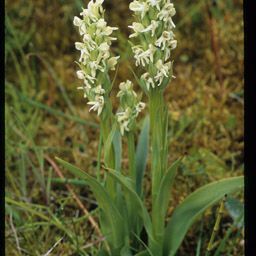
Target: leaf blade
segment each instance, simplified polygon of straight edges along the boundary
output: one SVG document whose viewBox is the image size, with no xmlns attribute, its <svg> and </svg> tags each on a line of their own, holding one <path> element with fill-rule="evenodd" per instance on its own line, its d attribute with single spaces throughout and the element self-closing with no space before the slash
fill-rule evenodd
<svg viewBox="0 0 256 256">
<path fill-rule="evenodd" d="M 72 173 L 80 178 L 87 180 L 88 184 L 91 188 L 98 203 L 100 207 L 105 214 L 108 221 L 110 223 L 111 229 L 113 236 L 110 240 L 112 240 L 114 248 L 117 248 L 122 247 L 125 237 L 125 236 L 124 232 L 125 228 L 123 228 L 124 222 L 122 217 L 120 213 L 116 207 L 115 206 L 108 193 L 102 185 L 94 178 L 88 174 L 77 167 L 61 159 L 56 157 L 56 160 Z"/>
<path fill-rule="evenodd" d="M 131 181 L 124 176 L 120 173 L 114 170 L 107 168 L 108 172 L 109 170 L 109 175 L 110 175 L 118 182 L 119 182 L 126 191 L 134 200 L 133 202 L 137 210 L 144 223 L 144 226 L 146 230 L 151 242 L 154 244 L 155 241 L 152 236 L 152 225 L 150 217 L 143 203 L 140 198 L 137 194 L 136 191 L 133 190 Z"/>
<path fill-rule="evenodd" d="M 155 234 L 158 236 L 163 236 L 164 227 L 164 223 L 166 212 L 168 207 L 170 190 L 177 171 L 179 165 L 181 161 L 181 158 L 179 158 L 170 166 L 163 177 L 161 181 L 159 190 L 156 196 L 156 197 L 153 209 L 153 224 L 155 228 L 156 231 L 160 232 L 160 234 Z"/>
<path fill-rule="evenodd" d="M 198 189 L 187 197 L 175 210 L 167 226 L 165 231 L 164 248 L 164 255 L 174 256 L 187 232 L 190 227 L 198 216 L 206 209 L 221 199 L 225 194 L 229 194 L 243 187 L 243 176 L 239 176 L 239 177 L 224 179 L 220 181 L 210 183 Z"/>
</svg>

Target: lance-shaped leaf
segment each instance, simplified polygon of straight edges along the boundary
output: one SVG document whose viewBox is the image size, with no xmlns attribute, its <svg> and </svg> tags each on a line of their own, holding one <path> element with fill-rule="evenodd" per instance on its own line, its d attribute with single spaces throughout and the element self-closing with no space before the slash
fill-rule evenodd
<svg viewBox="0 0 256 256">
<path fill-rule="evenodd" d="M 109 170 L 109 175 L 111 175 L 115 180 L 121 184 L 126 194 L 127 192 L 129 196 L 129 197 L 133 199 L 133 204 L 136 210 L 138 215 L 142 218 L 144 225 L 145 228 L 151 244 L 155 247 L 155 242 L 152 236 L 152 225 L 150 217 L 148 212 L 140 198 L 136 192 L 132 187 L 132 183 L 130 179 L 127 178 L 120 173 L 114 170 L 107 168 L 108 172 Z"/>
<path fill-rule="evenodd" d="M 163 177 L 161 181 L 159 190 L 156 197 L 154 204 L 153 213 L 153 223 L 155 231 L 160 232 L 158 235 L 163 236 L 162 232 L 164 231 L 164 223 L 166 212 L 167 210 L 170 197 L 170 190 L 172 186 L 173 181 L 175 177 L 178 165 L 180 164 L 181 158 L 177 160 L 169 167 L 169 168 Z"/>
<path fill-rule="evenodd" d="M 169 222 L 165 231 L 164 244 L 164 255 L 172 256 L 175 255 L 178 249 L 188 230 L 193 223 L 206 209 L 214 204 L 224 197 L 225 194 L 229 194 L 237 191 L 244 187 L 244 176 L 238 177 L 225 179 L 215 182 L 209 184 L 202 187 L 198 189 L 187 197 L 175 210 Z"/>
<path fill-rule="evenodd" d="M 125 226 L 124 228 L 125 223 L 120 213 L 114 204 L 111 198 L 108 193 L 102 185 L 94 178 L 83 171 L 77 167 L 59 158 L 55 159 L 66 168 L 73 174 L 78 177 L 87 181 L 93 192 L 100 207 L 104 213 L 107 220 L 111 228 L 112 233 L 111 236 L 111 241 L 114 248 L 118 248 L 122 247 L 125 239 L 125 233 L 124 235 Z"/>
</svg>

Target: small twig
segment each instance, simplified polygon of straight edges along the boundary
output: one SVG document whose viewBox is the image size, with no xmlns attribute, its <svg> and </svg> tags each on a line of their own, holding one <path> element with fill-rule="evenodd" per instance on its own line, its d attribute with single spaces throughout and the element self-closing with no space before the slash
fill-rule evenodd
<svg viewBox="0 0 256 256">
<path fill-rule="evenodd" d="M 217 215 L 216 221 L 212 232 L 210 240 L 208 244 L 207 249 L 206 256 L 208 256 L 210 252 L 213 248 L 214 247 L 213 245 L 215 238 L 216 235 L 219 229 L 221 218 L 224 212 L 224 207 L 227 196 L 228 195 L 225 195 L 222 201 L 221 202 L 221 203 L 218 210 Z"/>
<path fill-rule="evenodd" d="M 81 201 L 75 193 L 69 184 L 65 184 L 66 187 L 69 191 L 78 205 L 82 210 L 86 216 L 88 216 L 89 221 L 99 236 L 102 236 L 101 232 L 98 226 L 98 225 L 94 219 L 90 214 L 89 212 L 82 203 Z M 45 156 L 45 158 L 51 165 L 56 173 L 60 178 L 65 179 L 64 175 L 62 173 L 57 165 L 49 156 Z"/>
<path fill-rule="evenodd" d="M 52 247 L 51 249 L 50 247 L 50 251 L 49 249 L 48 251 L 45 255 L 44 253 L 43 256 L 47 256 L 50 255 L 50 254 L 57 245 L 62 241 L 63 237 L 57 241 Z"/>
<path fill-rule="evenodd" d="M 12 220 L 12 213 L 10 216 L 10 222 L 11 228 L 14 234 L 15 239 L 17 247 L 18 250 L 20 254 L 22 254 L 21 251 L 21 250 L 20 246 L 19 241 L 15 227 Z"/>
</svg>

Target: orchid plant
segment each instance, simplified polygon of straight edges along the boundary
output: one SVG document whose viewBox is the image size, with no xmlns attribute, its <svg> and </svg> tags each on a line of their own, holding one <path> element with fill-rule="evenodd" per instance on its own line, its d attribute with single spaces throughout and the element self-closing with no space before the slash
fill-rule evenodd
<svg viewBox="0 0 256 256">
<path fill-rule="evenodd" d="M 173 72 L 172 50 L 176 48 L 177 44 L 174 33 L 175 25 L 172 19 L 176 12 L 173 3 L 169 0 L 136 0 L 130 3 L 130 9 L 134 14 L 135 21 L 128 27 L 132 30 L 130 38 L 136 66 L 140 66 L 143 72 L 140 76 L 135 74 L 136 79 L 143 93 L 147 96 L 149 109 L 149 118 L 146 117 L 136 146 L 135 142 L 137 117 L 141 111 L 145 109 L 146 104 L 141 101 L 142 94 L 137 95 L 133 88 L 132 82 L 128 80 L 119 84 L 120 90 L 117 95 L 120 103 L 117 113 L 113 113 L 110 95 L 113 85 L 110 79 L 109 72 L 115 69 L 119 56 L 112 56 L 110 49 L 112 41 L 117 39 L 111 36 L 117 28 L 108 26 L 104 18 L 103 0 L 91 0 L 88 5 L 87 9 L 83 9 L 79 17 L 74 17 L 74 25 L 78 27 L 83 42 L 75 42 L 75 48 L 80 51 L 80 57 L 77 63 L 79 67 L 77 77 L 83 81 L 83 85 L 77 88 L 84 92 L 84 97 L 88 99 L 89 111 L 94 110 L 100 118 L 100 131 L 104 146 L 104 178 L 99 175 L 94 177 L 71 164 L 58 158 L 56 159 L 73 174 L 85 180 L 92 190 L 100 208 L 100 227 L 108 245 L 101 248 L 98 255 L 125 256 L 132 255 L 171 256 L 175 255 L 186 233 L 195 220 L 209 207 L 221 199 L 225 194 L 235 192 L 243 186 L 243 177 L 238 177 L 226 179 L 212 183 L 200 188 L 191 194 L 175 209 L 166 226 L 166 217 L 170 199 L 170 191 L 182 157 L 168 167 L 168 114 L 167 105 L 164 99 L 164 91 L 174 77 Z M 147 209 L 143 192 L 143 180 L 148 154 L 147 149 L 150 140 L 151 190 L 151 210 Z M 121 153 L 121 137 L 128 143 L 129 166 L 127 171 L 122 168 Z M 146 233 L 146 239 L 142 237 L 143 229 Z"/>
</svg>

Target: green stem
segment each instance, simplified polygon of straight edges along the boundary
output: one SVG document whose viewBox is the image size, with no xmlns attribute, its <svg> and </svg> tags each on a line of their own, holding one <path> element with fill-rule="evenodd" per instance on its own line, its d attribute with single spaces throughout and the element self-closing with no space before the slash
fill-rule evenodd
<svg viewBox="0 0 256 256">
<path fill-rule="evenodd" d="M 152 185 L 152 202 L 154 205 L 155 198 L 159 189 L 161 179 L 164 173 L 163 166 L 163 155 L 161 154 L 163 149 L 163 137 L 165 136 L 164 131 L 164 103 L 163 92 L 159 91 L 154 91 L 149 97 L 149 102 L 150 122 L 151 144 L 151 157 L 152 161 L 151 165 Z"/>
<path fill-rule="evenodd" d="M 161 180 L 166 170 L 167 158 L 167 128 L 167 115 L 166 108 L 163 95 L 163 91 L 156 90 L 149 95 L 150 128 L 151 136 L 151 165 L 152 187 L 152 217 L 153 231 L 155 239 L 159 245 L 158 252 L 160 256 L 162 254 L 161 250 L 162 248 L 161 244 L 163 240 L 164 227 L 164 223 L 165 219 L 159 219 L 160 217 L 156 208 L 156 197 L 160 187 Z"/>
<path fill-rule="evenodd" d="M 225 195 L 225 196 L 221 202 L 220 206 L 219 207 L 216 220 L 211 236 L 210 240 L 207 247 L 206 256 L 209 256 L 212 249 L 213 249 L 213 245 L 215 238 L 216 235 L 219 229 L 221 218 L 223 214 L 224 210 L 225 203 L 227 195 Z"/>
<path fill-rule="evenodd" d="M 132 180 L 133 180 L 134 184 L 134 190 L 136 186 L 136 170 L 135 153 L 135 144 L 134 133 L 132 132 L 128 132 L 127 136 L 128 142 L 128 150 L 129 168 L 129 175 Z"/>
<path fill-rule="evenodd" d="M 101 128 L 103 146 L 104 145 L 105 147 L 109 134 L 110 134 L 113 122 L 112 121 L 112 105 L 109 99 L 105 102 L 105 106 L 101 115 L 100 130 Z M 114 169 L 115 167 L 115 157 L 113 144 L 112 143 L 110 150 L 111 151 L 107 153 L 104 149 L 104 164 L 109 168 Z M 113 179 L 113 178 L 108 175 L 107 174 L 106 181 L 106 188 L 112 198 L 114 198 L 116 193 L 115 192 L 115 183 Z"/>
<path fill-rule="evenodd" d="M 102 130 L 100 127 L 100 139 L 98 147 L 97 163 L 97 180 L 100 181 L 100 167 L 101 159 L 102 145 L 102 140 L 103 140 L 102 136 L 103 138 L 102 134 Z"/>
</svg>

